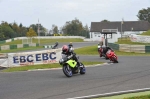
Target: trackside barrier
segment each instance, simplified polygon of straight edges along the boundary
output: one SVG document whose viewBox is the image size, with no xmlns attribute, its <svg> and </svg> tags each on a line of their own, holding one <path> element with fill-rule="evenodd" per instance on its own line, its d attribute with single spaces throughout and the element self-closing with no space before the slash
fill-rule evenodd
<svg viewBox="0 0 150 99">
<path fill-rule="evenodd" d="M 130 45 L 124 44 L 119 44 L 119 51 L 130 52 Z"/>
<path fill-rule="evenodd" d="M 150 53 L 150 46 L 145 46 L 145 51 L 146 53 Z"/>
<path fill-rule="evenodd" d="M 140 53 L 145 53 L 145 45 L 131 45 L 131 50 L 129 51 L 133 52 Z"/>
<path fill-rule="evenodd" d="M 130 38 L 130 40 L 133 42 L 137 42 L 146 43 L 150 43 L 150 36 L 137 35 L 133 34 L 135 35 L 131 35 Z"/>
<path fill-rule="evenodd" d="M 125 52 L 129 52 L 142 53 L 150 53 L 150 46 L 144 45 L 136 45 L 124 44 L 120 44 L 108 43 L 109 47 L 114 48 L 112 49 L 117 50 Z"/>
<path fill-rule="evenodd" d="M 0 67 L 3 67 L 8 66 L 8 54 L 6 53 L 0 53 Z"/>
<path fill-rule="evenodd" d="M 108 47 L 109 46 L 115 50 L 119 50 L 119 44 L 112 43 L 108 43 Z"/>
<path fill-rule="evenodd" d="M 23 44 L 9 45 L 4 45 L 0 46 L 0 50 L 7 50 L 21 48 L 26 48 L 32 46 L 36 47 L 40 45 L 36 43 L 31 43 L 33 44 Z"/>
<path fill-rule="evenodd" d="M 28 52 L 12 53 L 8 53 L 8 58 L 4 60 L 6 61 L 2 63 L 1 62 L 1 67 L 14 67 L 23 66 L 32 65 L 45 64 L 58 63 L 60 58 L 61 58 L 61 49 L 53 49 L 49 50 L 37 51 L 32 52 Z"/>
<path fill-rule="evenodd" d="M 54 45 L 45 45 L 42 47 L 47 48 L 53 48 Z"/>
<path fill-rule="evenodd" d="M 145 53 L 145 45 L 133 45 L 123 44 L 119 44 L 119 48 L 120 46 L 119 51 L 130 52 L 141 53 Z"/>
</svg>

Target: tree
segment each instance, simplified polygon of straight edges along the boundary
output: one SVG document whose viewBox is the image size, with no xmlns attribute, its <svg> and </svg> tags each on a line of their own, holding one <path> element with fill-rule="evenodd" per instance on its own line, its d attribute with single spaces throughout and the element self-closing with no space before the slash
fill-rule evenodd
<svg viewBox="0 0 150 99">
<path fill-rule="evenodd" d="M 25 36 L 26 36 L 26 34 L 28 31 L 27 27 L 22 26 L 21 28 L 19 25 L 20 29 L 19 28 L 20 32 L 18 36 L 22 36 L 20 37 Z"/>
<path fill-rule="evenodd" d="M 142 8 L 144 9 L 139 10 L 137 17 L 139 18 L 139 20 L 147 21 L 150 22 L 150 7 L 146 8 L 148 9 Z"/>
<path fill-rule="evenodd" d="M 55 34 L 58 34 L 58 27 L 56 25 L 53 30 L 54 35 Z"/>
<path fill-rule="evenodd" d="M 62 30 L 65 35 L 79 36 L 83 35 L 82 34 L 83 29 L 84 30 L 82 23 L 83 22 L 80 22 L 76 17 L 75 19 L 71 21 L 67 21 L 63 27 Z"/>
<path fill-rule="evenodd" d="M 37 36 L 36 32 L 31 28 L 29 28 L 29 30 L 26 34 L 27 37 L 32 37 Z"/>
<path fill-rule="evenodd" d="M 3 37 L 3 40 L 16 37 L 16 33 L 14 31 L 9 25 L 6 21 L 5 23 L 2 23 L 1 26 L 0 34 L 1 32 L 1 37 Z M 1 39 L 2 41 L 2 38 Z"/>
<path fill-rule="evenodd" d="M 54 24 L 53 24 L 51 29 L 50 32 L 51 30 L 51 35 L 56 36 L 58 36 L 59 30 L 58 31 L 58 26 L 57 26 Z"/>
<path fill-rule="evenodd" d="M 12 28 L 17 35 L 18 36 L 20 36 L 21 35 L 20 28 L 17 23 L 14 22 L 12 25 Z"/>
<path fill-rule="evenodd" d="M 21 29 L 23 26 L 21 22 L 19 26 Z"/>
<path fill-rule="evenodd" d="M 58 34 L 59 30 L 58 31 L 58 26 L 57 26 L 54 24 L 53 24 L 51 29 L 52 33 L 50 34 Z"/>
<path fill-rule="evenodd" d="M 88 38 L 90 37 L 90 33 L 89 35 L 90 31 L 87 24 L 84 26 L 84 36 Z"/>
<path fill-rule="evenodd" d="M 21 23 L 19 26 L 19 36 L 22 36 L 20 37 L 25 36 L 26 36 L 27 31 L 28 31 L 26 27 L 24 27 Z"/>
<path fill-rule="evenodd" d="M 4 34 L 2 30 L 2 26 L 0 24 L 0 40 L 5 40 Z"/>
<path fill-rule="evenodd" d="M 100 22 L 111 22 L 105 19 Z"/>
<path fill-rule="evenodd" d="M 38 34 L 36 35 L 45 36 L 46 30 L 45 32 L 46 27 L 45 29 L 41 24 L 33 24 L 29 26 L 33 28 L 32 29 Z M 39 27 L 39 35 L 38 32 L 38 27 Z M 38 26 L 38 25 L 39 25 L 39 26 Z"/>
<path fill-rule="evenodd" d="M 78 20 L 80 19 L 75 18 L 74 20 L 66 22 L 67 23 L 63 26 L 62 30 L 65 36 L 66 35 L 79 36 L 89 37 L 89 30 L 88 25 L 83 26 L 81 21 Z"/>
</svg>

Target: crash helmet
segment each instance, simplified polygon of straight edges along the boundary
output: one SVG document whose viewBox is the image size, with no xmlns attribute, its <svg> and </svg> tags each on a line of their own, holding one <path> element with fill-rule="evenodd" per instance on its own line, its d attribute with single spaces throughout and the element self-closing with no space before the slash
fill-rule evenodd
<svg viewBox="0 0 150 99">
<path fill-rule="evenodd" d="M 62 52 L 67 53 L 69 49 L 67 45 L 63 45 L 62 50 Z"/>
</svg>

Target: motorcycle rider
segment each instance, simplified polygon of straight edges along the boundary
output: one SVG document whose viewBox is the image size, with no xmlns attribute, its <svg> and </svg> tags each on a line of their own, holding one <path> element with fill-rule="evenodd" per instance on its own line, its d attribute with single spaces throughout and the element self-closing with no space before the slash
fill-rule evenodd
<svg viewBox="0 0 150 99">
<path fill-rule="evenodd" d="M 73 45 L 71 41 L 68 46 L 71 48 L 72 47 L 73 49 Z"/>
<path fill-rule="evenodd" d="M 98 44 L 98 51 L 100 55 L 100 57 L 102 57 L 103 51 L 103 47 L 106 47 L 104 46 L 103 45 L 103 41 L 100 41 Z"/>
<path fill-rule="evenodd" d="M 63 45 L 62 50 L 62 54 L 67 56 L 67 59 L 71 59 L 71 58 L 76 61 L 78 66 L 81 67 L 82 67 L 82 66 L 78 60 L 76 56 L 76 52 L 75 54 L 73 49 L 72 48 L 72 47 L 65 45 Z"/>
<path fill-rule="evenodd" d="M 52 49 L 56 49 L 56 48 L 58 45 L 58 40 L 53 47 Z"/>
<path fill-rule="evenodd" d="M 106 52 L 107 54 L 108 50 L 112 50 L 113 52 L 113 49 L 108 46 L 107 46 L 103 48 L 103 53 L 105 54 L 105 58 L 108 59 L 106 55 Z"/>
<path fill-rule="evenodd" d="M 113 52 L 113 49 L 108 46 L 103 45 L 103 42 L 100 42 L 102 50 L 102 52 L 105 56 L 106 59 L 108 59 L 106 55 L 106 54 L 108 50 L 112 50 Z"/>
<path fill-rule="evenodd" d="M 100 56 L 101 57 L 102 57 L 101 50 L 101 46 L 99 42 L 98 44 L 98 52 Z"/>
</svg>

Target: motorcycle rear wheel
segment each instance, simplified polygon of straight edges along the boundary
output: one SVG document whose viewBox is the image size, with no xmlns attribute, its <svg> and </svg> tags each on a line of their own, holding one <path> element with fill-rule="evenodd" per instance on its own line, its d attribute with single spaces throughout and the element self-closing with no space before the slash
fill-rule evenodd
<svg viewBox="0 0 150 99">
<path fill-rule="evenodd" d="M 84 67 L 80 68 L 80 74 L 85 74 L 86 73 L 86 69 L 83 63 L 79 63 Z"/>
</svg>

